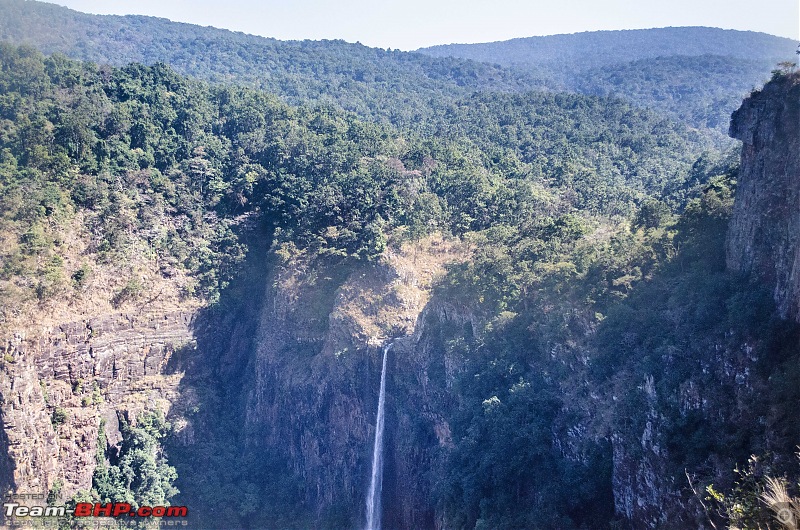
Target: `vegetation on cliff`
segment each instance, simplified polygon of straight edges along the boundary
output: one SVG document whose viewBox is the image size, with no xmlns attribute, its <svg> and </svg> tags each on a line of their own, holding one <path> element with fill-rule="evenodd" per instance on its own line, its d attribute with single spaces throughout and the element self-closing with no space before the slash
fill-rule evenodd
<svg viewBox="0 0 800 530">
<path fill-rule="evenodd" d="M 707 135 L 614 98 L 537 92 L 468 94 L 456 90 L 435 99 L 409 89 L 411 104 L 425 120 L 394 120 L 405 127 L 386 124 L 377 91 L 337 102 L 363 115 L 324 105 L 291 106 L 264 91 L 185 78 L 164 64 L 111 67 L 43 55 L 31 48 L 0 44 L 0 324 L 12 324 L 58 300 L 63 306 L 79 302 L 93 276 L 114 277 L 99 295 L 107 306 L 124 309 L 148 304 L 159 281 L 177 285 L 181 298 L 210 306 L 244 294 L 234 281 L 246 265 L 253 269 L 293 263 L 301 254 L 325 298 L 313 305 L 319 326 L 325 328 L 339 286 L 351 272 L 380 260 L 387 251 L 435 232 L 471 248 L 470 259 L 450 265 L 433 294 L 471 314 L 462 327 L 432 330 L 438 356 L 459 359 L 458 371 L 434 363 L 424 375 L 444 390 L 424 404 L 444 417 L 448 435 L 430 435 L 429 418 L 415 417 L 411 432 L 439 440 L 429 467 L 432 503 L 449 526 L 469 528 L 535 527 L 550 528 L 611 527 L 628 514 L 619 469 L 650 487 L 647 498 L 636 500 L 648 523 L 693 523 L 703 515 L 682 485 L 688 469 L 702 485 L 732 486 L 734 466 L 753 453 L 775 453 L 774 470 L 790 473 L 787 458 L 800 434 L 789 407 L 797 399 L 797 327 L 779 319 L 764 287 L 725 270 L 724 243 L 733 197 L 736 162 Z M 247 448 L 237 414 L 212 427 L 194 455 L 175 455 L 188 487 L 179 486 L 224 526 L 354 526 L 355 492 L 343 491 L 339 511 L 319 512 L 313 503 L 320 487 L 275 452 Z M 167 428 L 161 417 L 148 415 L 123 428 L 119 454 L 99 456 L 91 494 L 97 499 L 161 503 L 174 494 L 176 475 L 159 450 Z M 219 414 L 246 401 L 241 379 L 231 376 L 226 387 L 207 391 L 208 413 Z M 280 353 L 287 372 L 311 363 L 322 347 L 310 340 Z M 221 367 L 224 352 L 213 350 L 203 384 L 228 369 L 240 375 L 251 366 Z M 493 68 L 464 63 L 479 78 L 495 75 Z M 286 64 L 307 64 L 291 53 Z M 299 95 L 299 103 L 320 94 Z M 197 470 L 199 456 L 209 465 Z"/>
<path fill-rule="evenodd" d="M 583 215 L 627 215 L 648 195 L 660 197 L 690 177 L 689 167 L 708 144 L 701 135 L 618 101 L 576 96 L 479 96 L 439 108 L 440 118 L 425 126 L 443 141 L 360 121 L 352 115 L 328 108 L 292 108 L 263 93 L 237 87 L 216 87 L 182 77 L 163 65 L 117 69 L 73 62 L 58 55 L 46 58 L 31 49 L 2 45 L 0 168 L 2 195 L 4 312 L 18 313 L 28 304 L 71 293 L 74 298 L 82 292 L 94 268 L 129 263 L 114 275 L 120 278 L 108 298 L 114 306 L 149 297 L 147 285 L 154 277 L 188 273 L 182 293 L 214 300 L 245 253 L 237 232 L 262 222 L 276 229 L 277 241 L 365 260 L 380 253 L 388 237 L 399 230 L 414 237 L 433 229 L 459 234 L 500 224 L 521 227 L 561 222 L 560 217 L 581 210 Z M 144 258 L 150 268 L 133 266 Z"/>
</svg>

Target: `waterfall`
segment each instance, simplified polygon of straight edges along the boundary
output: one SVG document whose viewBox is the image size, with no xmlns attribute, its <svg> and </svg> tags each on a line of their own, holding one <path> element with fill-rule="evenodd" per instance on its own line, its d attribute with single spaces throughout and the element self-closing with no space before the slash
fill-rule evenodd
<svg viewBox="0 0 800 530">
<path fill-rule="evenodd" d="M 366 503 L 367 522 L 366 530 L 380 530 L 381 509 L 382 476 L 383 460 L 382 462 L 383 443 L 386 373 L 387 355 L 392 343 L 388 343 L 383 350 L 383 356 L 375 434 L 370 485 Z"/>
</svg>

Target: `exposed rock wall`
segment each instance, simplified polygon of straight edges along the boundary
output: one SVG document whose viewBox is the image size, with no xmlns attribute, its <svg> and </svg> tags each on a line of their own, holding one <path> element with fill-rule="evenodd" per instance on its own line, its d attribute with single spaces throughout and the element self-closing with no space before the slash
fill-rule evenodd
<svg viewBox="0 0 800 530">
<path fill-rule="evenodd" d="M 729 341 L 734 334 L 732 330 L 724 336 L 718 336 L 697 355 L 689 352 L 674 352 L 692 360 L 682 366 L 687 378 L 672 388 L 656 385 L 649 374 L 644 381 L 628 382 L 623 386 L 644 414 L 625 413 L 610 436 L 614 447 L 613 476 L 615 511 L 632 528 L 709 528 L 708 516 L 688 488 L 689 482 L 676 469 L 681 465 L 689 477 L 714 480 L 716 487 L 747 454 L 741 447 L 707 447 L 708 455 L 702 463 L 686 462 L 681 452 L 702 437 L 704 423 L 751 432 L 749 450 L 758 453 L 791 454 L 793 447 L 780 437 L 783 430 L 774 428 L 774 412 L 767 401 L 771 382 L 762 375 L 770 369 L 760 357 L 780 358 L 769 337 L 754 336 L 752 343 Z M 781 316 L 800 321 L 800 73 L 780 77 L 746 99 L 732 117 L 729 135 L 743 142 L 733 213 L 729 223 L 725 250 L 727 266 L 730 270 L 750 276 L 769 287 Z M 663 372 L 676 373 L 680 369 L 668 356 L 663 359 Z M 737 438 L 720 430 L 708 439 Z M 692 425 L 691 417 L 702 418 L 702 423 Z"/>
<path fill-rule="evenodd" d="M 800 73 L 784 76 L 766 85 L 763 90 L 752 94 L 733 115 L 729 134 L 743 142 L 734 209 L 729 229 L 727 245 L 727 262 L 730 269 L 755 276 L 766 282 L 773 289 L 774 297 L 782 316 L 800 321 Z"/>
<path fill-rule="evenodd" d="M 696 483 L 711 479 L 719 488 L 721 477 L 728 477 L 735 466 L 742 463 L 735 458 L 747 458 L 747 453 L 733 455 L 738 449 L 709 444 L 700 466 L 697 461 L 687 461 L 684 452 L 702 438 L 704 429 L 725 428 L 752 433 L 758 422 L 773 422 L 769 406 L 761 401 L 766 393 L 765 382 L 754 375 L 758 368 L 758 353 L 766 349 L 764 344 L 743 344 L 738 347 L 720 341 L 709 345 L 707 356 L 693 355 L 689 366 L 666 362 L 664 371 L 684 370 L 687 375 L 685 379 L 672 387 L 657 383 L 659 378 L 648 375 L 641 381 L 631 381 L 625 387 L 627 403 L 634 403 L 637 411 L 621 414 L 610 436 L 613 447 L 613 488 L 615 511 L 625 523 L 624 527 L 636 529 L 710 528 L 707 515 L 690 488 L 689 476 Z M 751 448 L 756 451 L 786 451 L 779 443 L 761 438 L 759 449 Z M 731 439 L 731 433 L 715 432 L 714 437 Z M 691 424 L 691 418 L 702 418 L 698 424 Z M 622 396 L 611 396 L 612 402 Z"/>
<path fill-rule="evenodd" d="M 108 444 L 120 442 L 117 417 L 119 413 L 134 418 L 142 411 L 158 408 L 166 412 L 174 401 L 181 373 L 169 365 L 175 350 L 193 346 L 192 312 L 149 312 L 134 314 L 118 314 L 50 327 L 28 329 L 3 340 L 0 367 L 0 464 L 3 491 L 30 494 L 47 493 L 58 480 L 62 485 L 62 495 L 67 498 L 79 490 L 91 489 L 100 419 L 106 419 Z M 54 411 L 65 414 L 63 422 L 53 421 Z"/>
<path fill-rule="evenodd" d="M 461 330 L 469 319 L 468 312 L 431 298 L 432 279 L 448 262 L 463 256 L 463 250 L 437 237 L 386 254 L 378 264 L 343 269 L 318 261 L 311 263 L 298 258 L 277 269 L 267 285 L 267 293 L 259 327 L 252 389 L 247 400 L 246 422 L 248 451 L 265 450 L 282 453 L 303 483 L 307 504 L 316 507 L 320 525 L 331 521 L 337 511 L 347 513 L 346 527 L 361 526 L 368 481 L 381 365 L 381 348 L 389 340 L 395 341 L 388 357 L 384 483 L 384 524 L 391 528 L 431 528 L 434 524 L 434 508 L 431 504 L 431 483 L 425 479 L 439 447 L 449 443 L 449 427 L 442 414 L 447 402 L 447 383 L 458 369 L 458 359 L 447 360 L 434 352 L 437 338 L 436 326 L 449 321 Z"/>
<path fill-rule="evenodd" d="M 120 443 L 119 418 L 133 419 L 143 410 L 159 409 L 168 413 L 176 431 L 175 446 L 192 455 L 221 413 L 242 419 L 243 445 L 236 450 L 252 455 L 264 452 L 281 457 L 298 480 L 319 524 L 361 525 L 369 472 L 383 344 L 394 341 L 388 364 L 385 462 L 384 521 L 389 528 L 433 527 L 436 523 L 432 497 L 433 479 L 428 476 L 443 448 L 451 444 L 447 408 L 455 404 L 448 388 L 464 361 L 442 355 L 444 335 L 460 335 L 472 327 L 470 310 L 433 296 L 433 282 L 447 263 L 465 259 L 470 250 L 436 236 L 389 251 L 376 263 L 357 266 L 314 257 L 292 256 L 282 265 L 262 267 L 253 274 L 266 291 L 262 302 L 240 312 L 239 319 L 254 320 L 252 337 L 242 337 L 224 313 L 208 318 L 195 311 L 158 311 L 118 314 L 52 326 L 32 325 L 2 340 L 0 355 L 0 476 L 5 491 L 45 494 L 60 482 L 63 499 L 91 487 L 96 455 L 100 420 L 104 420 L 109 445 Z M 219 407 L 197 401 L 198 388 L 215 387 L 211 394 L 222 400 Z M 65 414 L 63 424 L 53 420 L 55 410 Z M 224 436 L 219 443 L 235 443 Z"/>
</svg>

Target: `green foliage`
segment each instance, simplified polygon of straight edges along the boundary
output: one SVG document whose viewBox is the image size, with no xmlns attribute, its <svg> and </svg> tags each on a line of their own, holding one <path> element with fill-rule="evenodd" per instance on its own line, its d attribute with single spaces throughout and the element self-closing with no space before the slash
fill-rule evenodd
<svg viewBox="0 0 800 530">
<path fill-rule="evenodd" d="M 112 299 L 112 306 L 117 307 L 123 303 L 137 298 L 142 294 L 143 286 L 137 278 L 130 278 L 126 284 L 116 293 Z"/>
<path fill-rule="evenodd" d="M 142 505 L 153 506 L 165 506 L 178 491 L 173 485 L 177 477 L 176 469 L 168 464 L 161 448 L 161 441 L 168 434 L 171 426 L 165 421 L 162 412 L 147 412 L 139 416 L 135 425 L 122 420 L 120 426 L 122 440 L 118 448 L 108 447 L 103 423 L 99 431 L 98 438 L 97 464 L 93 477 L 92 496 L 100 503 L 117 502 L 126 502 L 137 508 Z"/>
<path fill-rule="evenodd" d="M 716 28 L 686 27 L 620 31 L 605 31 L 515 39 L 507 41 L 469 45 L 455 44 L 431 47 L 419 51 L 435 57 L 458 57 L 503 65 L 522 72 L 535 71 L 553 81 L 560 89 L 593 95 L 618 97 L 698 127 L 715 129 L 726 135 L 731 114 L 752 87 L 762 85 L 768 78 L 775 62 L 793 57 L 796 42 L 762 33 L 724 31 Z"/>
<path fill-rule="evenodd" d="M 400 208 L 413 212 L 414 195 L 400 194 L 401 177 L 376 159 L 387 134 L 381 128 L 360 123 L 351 116 L 328 110 L 291 109 L 264 94 L 236 88 L 214 88 L 181 78 L 162 64 L 149 68 L 134 64 L 122 70 L 100 70 L 92 65 L 72 63 L 61 57 L 44 58 L 32 50 L 1 45 L 3 113 L 8 125 L 0 139 L 4 160 L 21 164 L 25 170 L 3 174 L 2 221 L 4 230 L 19 234 L 18 243 L 3 261 L 3 278 L 26 286 L 35 276 L 34 293 L 42 301 L 59 293 L 64 285 L 63 261 L 59 254 L 59 227 L 80 210 L 87 229 L 97 235 L 94 259 L 100 262 L 126 261 L 147 246 L 164 265 L 165 275 L 175 266 L 186 268 L 197 280 L 192 294 L 214 300 L 233 275 L 246 250 L 239 241 L 239 231 L 253 226 L 252 215 L 263 211 L 267 222 L 284 229 L 285 238 L 363 259 L 373 259 L 386 245 L 383 233 Z M 143 288 L 132 280 L 113 296 L 115 306 L 135 298 Z M 79 289 L 87 279 L 88 264 L 72 274 L 74 285 Z M 46 161 L 57 154 L 59 166 Z"/>
<path fill-rule="evenodd" d="M 634 228 L 643 228 L 647 229 L 658 228 L 667 220 L 671 212 L 669 206 L 655 199 L 650 199 L 643 202 L 633 221 Z"/>
<path fill-rule="evenodd" d="M 55 429 L 61 425 L 65 424 L 68 419 L 68 414 L 66 410 L 60 407 L 56 407 L 53 411 L 51 415 L 51 423 Z"/>
<path fill-rule="evenodd" d="M 83 263 L 80 268 L 75 271 L 71 276 L 72 281 L 74 286 L 76 290 L 80 290 L 84 288 L 87 284 L 91 276 L 91 266 L 87 263 Z"/>
<path fill-rule="evenodd" d="M 264 224 L 275 230 L 277 244 L 289 242 L 320 254 L 369 261 L 379 256 L 387 244 L 387 235 L 400 228 L 412 238 L 436 229 L 460 234 L 501 225 L 537 229 L 542 240 L 578 240 L 589 226 L 570 210 L 577 208 L 596 216 L 630 213 L 644 196 L 664 194 L 668 175 L 681 180 L 708 142 L 694 133 L 618 102 L 577 96 L 533 94 L 523 96 L 477 95 L 456 103 L 432 102 L 437 116 L 417 123 L 406 139 L 387 127 L 366 123 L 333 108 L 290 108 L 269 95 L 238 87 L 215 87 L 183 78 L 162 64 L 147 67 L 135 64 L 119 69 L 70 62 L 62 56 L 44 58 L 31 49 L 1 45 L 3 114 L 9 125 L 0 138 L 0 150 L 6 163 L 22 169 L 3 176 L 2 219 L 4 230 L 18 234 L 18 245 L 6 252 L 1 278 L 43 300 L 54 297 L 66 287 L 61 231 L 79 212 L 88 232 L 94 234 L 90 251 L 98 264 L 125 262 L 143 253 L 159 262 L 165 277 L 182 267 L 194 280 L 186 285 L 186 294 L 216 301 L 246 255 L 241 233 Z M 130 282 L 112 295 L 115 307 L 136 298 L 143 287 Z M 73 285 L 80 290 L 89 269 L 82 268 L 72 274 Z"/>
<path fill-rule="evenodd" d="M 663 114 L 689 123 L 698 127 L 707 127 L 727 134 L 731 114 L 754 86 L 760 86 L 767 80 L 773 61 L 772 57 L 764 58 L 751 57 L 743 58 L 728 56 L 725 50 L 721 50 L 715 55 L 659 57 L 634 61 L 630 63 L 592 69 L 579 76 L 575 76 L 573 84 L 578 92 L 587 94 L 622 97 L 637 104 L 656 109 Z"/>
<path fill-rule="evenodd" d="M 786 455 L 799 433 L 786 404 L 796 402 L 797 375 L 796 328 L 778 319 L 770 296 L 755 284 L 726 272 L 724 242 L 733 199 L 732 174 L 705 179 L 700 196 L 690 200 L 679 217 L 665 202 L 647 199 L 634 216 L 631 231 L 617 230 L 610 239 L 589 239 L 592 230 L 583 218 L 567 217 L 518 230 L 496 227 L 474 235 L 475 251 L 471 262 L 452 267 L 440 287 L 442 296 L 460 299 L 474 307 L 488 324 L 464 353 L 470 360 L 454 391 L 462 401 L 451 423 L 454 445 L 444 466 L 440 502 L 456 526 L 572 528 L 582 525 L 581 513 L 594 512 L 590 526 L 596 527 L 613 519 L 599 500 L 611 496 L 606 449 L 583 438 L 583 444 L 558 453 L 552 450 L 570 440 L 570 429 L 595 432 L 597 437 L 617 436 L 636 460 L 651 409 L 659 412 L 656 443 L 668 458 L 666 482 L 681 483 L 686 469 L 703 471 L 727 484 L 730 466 L 752 452 L 764 450 L 766 436 L 776 436 L 771 443 Z M 742 359 L 721 358 L 722 352 L 737 352 L 744 344 L 754 344 L 752 368 L 729 368 Z M 590 392 L 615 398 L 598 404 L 589 416 L 583 408 Z M 569 485 L 583 484 L 581 510 L 575 511 L 565 499 L 576 498 Z M 687 405 L 687 391 L 698 390 L 708 406 Z M 537 482 L 538 474 L 526 475 L 528 461 L 551 481 Z M 736 398 L 743 406 L 729 412 L 725 405 Z M 741 386 L 746 379 L 751 386 L 744 393 Z M 536 417 L 519 417 L 521 410 Z"/>
<path fill-rule="evenodd" d="M 710 56 L 769 59 L 793 54 L 796 44 L 791 39 L 777 37 L 763 33 L 725 30 L 706 27 L 671 27 L 643 30 L 603 31 L 584 32 L 573 34 L 523 38 L 489 43 L 440 45 L 420 50 L 433 56 L 455 56 L 508 65 L 545 66 L 559 65 L 566 70 L 608 68 L 618 64 L 642 60 L 655 60 L 670 55 L 688 58 L 706 58 Z"/>
<path fill-rule="evenodd" d="M 735 480 L 729 491 L 721 492 L 711 484 L 706 487 L 706 508 L 710 520 L 718 519 L 731 528 L 753 529 L 758 528 L 793 528 L 796 524 L 800 502 L 797 497 L 792 497 L 800 484 L 795 483 L 787 488 L 787 480 L 783 478 L 775 478 L 775 472 L 769 458 L 752 456 L 747 461 L 746 467 L 738 467 L 734 470 Z"/>
<path fill-rule="evenodd" d="M 143 17 L 90 16 L 46 3 L 3 0 L 0 11 L 0 28 L 6 40 L 14 44 L 31 43 L 46 53 L 60 52 L 75 59 L 122 66 L 132 62 L 167 63 L 181 73 L 216 83 L 234 82 L 271 91 L 292 104 L 331 103 L 366 118 L 409 126 L 432 120 L 443 103 L 476 92 L 522 92 L 547 88 L 596 95 L 612 95 L 685 121 L 697 127 L 708 127 L 726 133 L 729 117 L 747 91 L 768 79 L 774 63 L 794 56 L 795 41 L 767 35 L 710 28 L 670 28 L 616 32 L 595 32 L 530 38 L 485 44 L 436 46 L 413 53 L 376 49 L 340 41 L 284 41 Z M 61 128 L 69 154 L 76 154 L 87 148 L 86 130 L 77 119 Z M 75 74 L 71 72 L 62 75 L 63 82 L 75 83 Z M 28 74 L 31 80 L 41 79 L 39 71 Z"/>
<path fill-rule="evenodd" d="M 411 124 L 432 117 L 433 110 L 429 103 L 467 95 L 477 90 L 505 91 L 538 88 L 543 84 L 528 73 L 516 72 L 493 65 L 458 59 L 437 59 L 418 54 L 371 48 L 338 40 L 308 41 L 281 41 L 219 29 L 181 24 L 145 17 L 95 17 L 46 3 L 3 0 L 0 4 L 0 31 L 6 40 L 15 44 L 32 43 L 46 53 L 60 52 L 74 59 L 121 66 L 134 62 L 148 64 L 167 63 L 181 73 L 216 83 L 234 82 L 276 93 L 291 104 L 321 103 L 332 104 L 367 118 L 396 123 Z M 72 153 L 84 148 L 80 128 L 70 124 L 63 132 L 69 137 Z M 62 74 L 58 81 L 75 83 L 74 73 Z M 28 78 L 41 82 L 42 71 L 30 72 Z M 146 124 L 138 128 L 137 138 L 146 138 Z M 84 37 L 93 34 L 91 41 Z"/>
</svg>

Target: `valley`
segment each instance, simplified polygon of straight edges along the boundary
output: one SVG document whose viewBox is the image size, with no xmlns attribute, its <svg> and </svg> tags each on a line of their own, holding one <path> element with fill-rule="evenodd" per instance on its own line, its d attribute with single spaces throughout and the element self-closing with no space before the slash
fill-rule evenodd
<svg viewBox="0 0 800 530">
<path fill-rule="evenodd" d="M 41 495 L 40 503 L 127 502 L 134 506 L 188 506 L 187 524 L 195 528 L 652 528 L 768 527 L 775 515 L 758 497 L 771 477 L 783 477 L 793 496 L 798 482 L 798 389 L 797 175 L 800 170 L 800 74 L 790 65 L 796 42 L 763 34 L 694 28 L 599 32 L 399 52 L 336 41 L 280 41 L 149 17 L 88 15 L 38 1 L 0 0 L 0 489 Z M 63 528 L 90 527 L 92 522 L 66 517 Z"/>
</svg>

